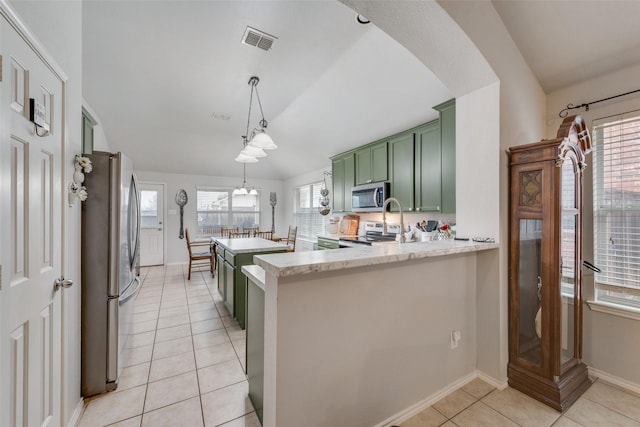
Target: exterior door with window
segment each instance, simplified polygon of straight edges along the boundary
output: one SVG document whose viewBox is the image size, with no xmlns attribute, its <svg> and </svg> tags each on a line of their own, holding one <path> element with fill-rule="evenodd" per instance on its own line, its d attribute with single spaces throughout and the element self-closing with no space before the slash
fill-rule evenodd
<svg viewBox="0 0 640 427">
<path fill-rule="evenodd" d="M 18 33 L 21 26 L 0 17 L 0 53 L 2 57 L 2 80 L 0 84 L 0 214 L 0 266 L 0 397 L 0 426 L 57 426 L 61 424 L 62 318 L 62 295 L 72 283 L 61 279 L 63 272 L 62 255 L 65 251 L 63 228 L 63 209 L 68 209 L 63 168 L 65 136 L 64 113 L 64 78 L 53 64 L 46 62 L 46 57 L 24 33 Z M 42 105 L 44 126 L 38 129 L 30 120 L 30 98 Z"/>
<path fill-rule="evenodd" d="M 140 183 L 141 222 L 140 247 L 140 265 L 145 266 L 164 265 L 164 221 L 163 217 L 164 207 L 164 184 Z"/>
</svg>

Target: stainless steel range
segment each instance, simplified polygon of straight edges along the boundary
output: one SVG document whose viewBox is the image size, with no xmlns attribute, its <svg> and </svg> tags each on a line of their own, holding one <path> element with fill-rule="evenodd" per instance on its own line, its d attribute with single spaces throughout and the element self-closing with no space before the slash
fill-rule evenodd
<svg viewBox="0 0 640 427">
<path fill-rule="evenodd" d="M 397 233 L 400 233 L 400 224 L 387 224 L 387 235 L 383 234 L 383 222 L 365 222 L 363 227 L 365 234 L 354 237 L 341 237 L 339 240 L 340 247 L 357 247 L 365 245 L 369 246 L 374 242 L 383 242 L 387 241 L 391 242 L 395 241 Z"/>
</svg>

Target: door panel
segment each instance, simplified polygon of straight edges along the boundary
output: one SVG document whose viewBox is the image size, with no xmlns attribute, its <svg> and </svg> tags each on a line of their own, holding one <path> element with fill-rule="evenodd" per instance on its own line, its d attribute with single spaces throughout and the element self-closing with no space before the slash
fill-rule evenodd
<svg viewBox="0 0 640 427">
<path fill-rule="evenodd" d="M 141 266 L 145 266 L 160 265 L 164 264 L 164 218 L 163 220 L 164 206 L 163 198 L 164 192 L 164 184 L 158 184 L 140 183 L 140 199 L 141 209 L 140 262 Z"/>
<path fill-rule="evenodd" d="M 64 83 L 30 46 L 4 18 L 0 18 L 0 49 L 4 77 L 0 85 L 0 184 L 3 188 L 0 198 L 0 265 L 7 267 L 1 270 L 0 309 L 0 425 L 39 426 L 59 426 L 61 422 L 61 292 L 54 290 L 54 281 L 62 276 L 63 238 L 62 234 L 63 154 L 64 141 L 63 110 Z M 38 136 L 33 123 L 29 121 L 29 98 L 33 98 L 45 107 L 45 118 L 51 129 L 47 135 L 42 129 Z"/>
</svg>

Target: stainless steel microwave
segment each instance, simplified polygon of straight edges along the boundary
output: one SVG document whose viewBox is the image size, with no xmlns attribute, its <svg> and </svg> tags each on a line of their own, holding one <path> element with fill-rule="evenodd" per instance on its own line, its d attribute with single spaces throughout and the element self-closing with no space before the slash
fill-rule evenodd
<svg viewBox="0 0 640 427">
<path fill-rule="evenodd" d="M 356 186 L 352 188 L 352 211 L 357 212 L 382 212 L 384 202 L 390 195 L 390 186 L 389 182 L 377 182 L 379 183 L 374 183 Z"/>
</svg>

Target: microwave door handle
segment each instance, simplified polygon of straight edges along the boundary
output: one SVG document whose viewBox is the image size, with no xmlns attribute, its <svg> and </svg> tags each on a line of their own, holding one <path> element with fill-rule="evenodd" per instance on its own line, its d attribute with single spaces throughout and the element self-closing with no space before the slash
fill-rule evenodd
<svg viewBox="0 0 640 427">
<path fill-rule="evenodd" d="M 381 187 L 376 189 L 375 200 L 375 206 L 378 208 L 382 207 L 382 203 L 384 203 L 385 202 L 380 200 L 383 192 Z"/>
</svg>

